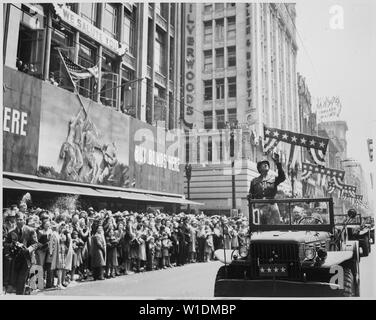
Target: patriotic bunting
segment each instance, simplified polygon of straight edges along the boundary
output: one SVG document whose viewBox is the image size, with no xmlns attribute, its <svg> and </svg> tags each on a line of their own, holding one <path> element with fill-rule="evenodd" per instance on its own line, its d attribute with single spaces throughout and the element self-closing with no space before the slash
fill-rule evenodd
<svg viewBox="0 0 376 320">
<path fill-rule="evenodd" d="M 328 181 L 327 191 L 330 195 L 331 194 L 335 191 L 335 186 L 334 181 L 330 180 L 332 181 Z"/>
<path fill-rule="evenodd" d="M 337 183 L 339 179 L 340 180 L 343 181 L 345 173 L 345 171 L 335 169 L 327 168 L 313 164 L 304 162 L 302 164 L 302 174 L 301 179 L 306 179 L 311 176 L 310 175 L 315 173 L 330 177 L 331 178 L 337 178 Z"/>
<path fill-rule="evenodd" d="M 312 136 L 304 134 L 291 132 L 292 131 L 281 130 L 276 128 L 272 128 L 264 126 L 264 152 L 267 152 L 274 148 L 280 142 L 291 144 L 293 146 L 299 146 L 307 148 L 311 157 L 316 164 L 324 166 L 325 164 L 325 159 L 324 159 L 329 141 L 329 139 L 316 136 Z M 293 148 L 292 150 L 293 152 L 297 149 Z M 290 158 L 293 158 L 290 153 Z"/>
</svg>

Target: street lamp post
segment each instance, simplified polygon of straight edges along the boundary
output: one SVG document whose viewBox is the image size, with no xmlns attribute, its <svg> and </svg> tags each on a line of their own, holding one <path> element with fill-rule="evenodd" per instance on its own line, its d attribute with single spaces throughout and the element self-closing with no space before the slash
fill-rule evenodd
<svg viewBox="0 0 376 320">
<path fill-rule="evenodd" d="M 234 166 L 235 160 L 235 147 L 234 134 L 234 130 L 238 128 L 238 123 L 237 121 L 235 122 L 230 123 L 230 156 L 231 160 L 232 176 L 232 209 L 236 209 L 236 195 L 235 176 L 235 170 Z"/>
<path fill-rule="evenodd" d="M 187 180 L 187 188 L 188 196 L 188 200 L 190 200 L 190 182 L 191 178 L 192 168 L 191 164 L 187 163 L 185 166 L 185 172 Z M 190 213 L 190 204 L 188 204 L 188 213 Z"/>
</svg>

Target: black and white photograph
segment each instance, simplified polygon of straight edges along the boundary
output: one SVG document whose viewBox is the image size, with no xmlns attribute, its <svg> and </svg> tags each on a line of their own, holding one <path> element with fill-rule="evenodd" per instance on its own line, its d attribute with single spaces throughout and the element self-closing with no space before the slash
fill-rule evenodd
<svg viewBox="0 0 376 320">
<path fill-rule="evenodd" d="M 101 299 L 148 300 L 209 300 L 213 305 L 182 305 L 180 309 L 146 304 L 136 311 L 141 316 L 162 315 L 169 318 L 185 315 L 232 314 L 237 306 L 222 300 L 287 299 L 370 300 L 376 298 L 376 256 L 374 219 L 376 211 L 376 162 L 374 155 L 376 132 L 375 74 L 376 70 L 376 2 L 372 0 L 297 0 L 270 2 L 255 1 L 219 2 L 54 2 L 26 3 L 17 1 L 2 3 L 2 135 L 1 300 Z"/>
</svg>

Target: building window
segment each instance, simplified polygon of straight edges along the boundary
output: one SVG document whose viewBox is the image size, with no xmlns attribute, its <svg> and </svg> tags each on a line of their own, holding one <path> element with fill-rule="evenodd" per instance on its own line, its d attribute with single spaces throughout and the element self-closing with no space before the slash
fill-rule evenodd
<svg viewBox="0 0 376 320">
<path fill-rule="evenodd" d="M 104 32 L 116 39 L 117 39 L 117 35 L 118 15 L 118 11 L 116 7 L 115 6 L 108 3 L 104 3 L 104 9 L 102 25 Z"/>
<path fill-rule="evenodd" d="M 227 38 L 230 39 L 234 39 L 236 36 L 236 18 L 234 17 L 230 17 L 228 18 L 227 19 L 227 25 L 228 23 L 227 30 Z"/>
<path fill-rule="evenodd" d="M 212 4 L 205 4 L 204 7 L 204 14 L 210 14 L 212 11 Z"/>
<path fill-rule="evenodd" d="M 232 47 L 228 47 L 227 49 L 228 63 L 228 67 L 235 67 L 236 65 L 236 47 L 234 46 Z"/>
<path fill-rule="evenodd" d="M 224 19 L 218 19 L 216 20 L 215 21 L 215 40 L 218 41 L 223 41 L 224 39 Z"/>
<path fill-rule="evenodd" d="M 97 10 L 97 4 L 95 3 L 81 3 L 81 16 L 87 20 L 92 24 L 96 26 L 97 24 Z"/>
<path fill-rule="evenodd" d="M 224 129 L 225 127 L 225 121 L 224 110 L 216 110 L 216 125 L 217 129 Z"/>
<path fill-rule="evenodd" d="M 124 10 L 124 20 L 123 24 L 124 28 L 123 33 L 123 41 L 129 49 L 129 53 L 135 56 L 136 54 L 135 32 L 135 27 L 136 23 L 135 18 L 135 14 L 134 10 L 132 14 L 131 14 L 126 10 Z"/>
<path fill-rule="evenodd" d="M 204 23 L 204 42 L 210 42 L 211 44 L 212 40 L 213 30 L 212 25 L 212 21 L 209 21 Z"/>
<path fill-rule="evenodd" d="M 216 66 L 215 64 L 216 69 L 220 68 L 224 68 L 224 49 L 222 48 L 220 48 L 215 50 L 216 54 Z"/>
<path fill-rule="evenodd" d="M 236 98 L 236 77 L 230 77 L 232 78 L 228 78 L 228 97 L 231 98 Z"/>
<path fill-rule="evenodd" d="M 49 79 L 52 84 L 57 85 L 63 87 L 67 89 L 72 87 L 70 80 L 66 78 L 65 74 L 66 74 L 65 68 L 58 53 L 57 48 L 62 49 L 62 52 L 66 54 L 71 60 L 73 60 L 75 49 L 73 46 L 73 34 L 70 30 L 66 29 L 62 31 L 58 29 L 57 25 L 53 24 L 53 27 L 51 41 L 51 51 L 49 71 Z"/>
<path fill-rule="evenodd" d="M 236 3 L 227 3 L 227 8 L 235 8 L 236 7 Z"/>
<path fill-rule="evenodd" d="M 164 70 L 165 66 L 164 57 L 164 49 L 165 45 L 164 36 L 163 32 L 158 29 L 157 29 L 156 33 L 155 50 L 154 60 L 155 62 L 155 70 L 161 74 L 165 74 Z"/>
<path fill-rule="evenodd" d="M 217 79 L 215 80 L 216 86 L 216 99 L 224 99 L 224 80 L 223 78 L 221 79 Z"/>
<path fill-rule="evenodd" d="M 205 51 L 204 52 L 204 71 L 207 72 L 211 72 L 212 70 L 213 59 L 212 58 L 212 50 L 207 50 Z"/>
<path fill-rule="evenodd" d="M 230 125 L 236 123 L 237 119 L 236 109 L 234 107 L 233 109 L 229 109 L 227 110 L 228 116 L 228 121 Z"/>
<path fill-rule="evenodd" d="M 122 83 L 121 92 L 121 101 L 120 108 L 123 113 L 131 115 L 132 117 L 136 117 L 137 116 L 136 111 L 136 90 L 137 83 L 135 82 L 129 82 L 131 81 L 135 78 L 133 70 L 124 67 L 123 69 L 122 67 L 122 78 L 121 85 Z"/>
<path fill-rule="evenodd" d="M 87 42 L 80 38 L 79 51 L 78 60 L 78 64 L 82 66 L 87 68 L 92 67 L 98 63 L 97 58 L 96 51 L 96 47 Z M 79 93 L 84 96 L 93 99 L 94 97 L 95 80 L 92 76 L 91 78 L 80 80 L 78 83 Z"/>
<path fill-rule="evenodd" d="M 215 11 L 219 11 L 224 9 L 224 3 L 216 3 L 215 6 Z"/>
<path fill-rule="evenodd" d="M 208 81 L 204 81 L 204 99 L 205 101 L 209 101 L 212 100 L 212 80 L 206 80 Z"/>
<path fill-rule="evenodd" d="M 118 76 L 117 69 L 118 65 L 117 64 L 115 56 L 109 52 L 103 49 L 102 63 L 101 82 L 100 95 L 100 99 L 103 105 L 112 107 L 116 109 L 117 85 Z"/>
<path fill-rule="evenodd" d="M 212 111 L 204 111 L 204 129 L 213 129 L 213 115 Z"/>
</svg>

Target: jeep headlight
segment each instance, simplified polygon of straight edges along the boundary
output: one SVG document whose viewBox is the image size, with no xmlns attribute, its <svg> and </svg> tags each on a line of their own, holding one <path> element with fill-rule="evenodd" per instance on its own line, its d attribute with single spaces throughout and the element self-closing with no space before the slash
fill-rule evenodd
<svg viewBox="0 0 376 320">
<path fill-rule="evenodd" d="M 308 260 L 313 260 L 316 256 L 316 249 L 313 247 L 307 247 L 309 248 L 305 248 L 305 258 Z"/>
<path fill-rule="evenodd" d="M 243 246 L 241 247 L 240 247 L 239 251 L 240 257 L 244 258 L 247 257 L 248 252 L 248 248 L 244 246 Z"/>
</svg>

